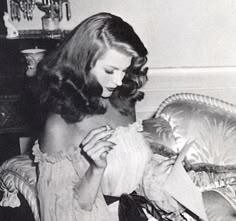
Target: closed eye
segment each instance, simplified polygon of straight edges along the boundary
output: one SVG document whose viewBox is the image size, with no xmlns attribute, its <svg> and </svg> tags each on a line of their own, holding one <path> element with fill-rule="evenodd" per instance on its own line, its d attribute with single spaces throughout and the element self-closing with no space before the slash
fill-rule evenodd
<svg viewBox="0 0 236 221">
<path fill-rule="evenodd" d="M 111 75 L 115 73 L 114 72 L 113 70 L 105 70 L 106 73 Z"/>
</svg>

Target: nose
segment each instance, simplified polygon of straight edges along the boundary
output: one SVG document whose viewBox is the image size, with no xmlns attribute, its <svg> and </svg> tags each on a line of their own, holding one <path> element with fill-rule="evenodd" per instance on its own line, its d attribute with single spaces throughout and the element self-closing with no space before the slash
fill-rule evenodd
<svg viewBox="0 0 236 221">
<path fill-rule="evenodd" d="M 124 77 L 124 75 L 125 73 L 120 71 L 116 71 L 118 72 L 114 73 L 113 78 L 113 83 L 117 86 L 121 86 L 122 85 L 122 81 Z"/>
</svg>

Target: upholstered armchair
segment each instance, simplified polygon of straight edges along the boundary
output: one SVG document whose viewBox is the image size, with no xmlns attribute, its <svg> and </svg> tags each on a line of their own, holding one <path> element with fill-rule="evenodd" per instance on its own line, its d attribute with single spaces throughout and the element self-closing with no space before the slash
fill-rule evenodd
<svg viewBox="0 0 236 221">
<path fill-rule="evenodd" d="M 0 190 L 3 191 L 3 196 L 0 203 L 0 206 L 5 207 L 13 207 L 11 208 L 19 207 L 21 203 L 19 197 L 20 193 L 26 200 L 30 207 L 34 217 L 35 221 L 40 221 L 39 212 L 38 200 L 36 192 L 36 182 L 37 178 L 36 171 L 36 166 L 34 163 L 32 154 L 23 154 L 25 155 L 20 155 L 12 158 L 8 160 L 1 165 L 0 172 Z"/>
<path fill-rule="evenodd" d="M 236 201 L 236 146 L 236 106 L 217 99 L 201 95 L 185 93 L 181 94 L 176 94 L 164 100 L 158 108 L 154 117 L 143 121 L 144 134 L 152 145 L 153 152 L 166 156 L 170 156 L 178 154 L 184 143 L 188 140 L 194 140 L 194 144 L 188 152 L 185 161 L 185 168 L 195 185 L 199 187 L 203 194 L 209 193 L 204 200 L 209 221 L 224 220 L 230 221 L 236 219 L 235 215 Z M 0 168 L 0 188 L 3 193 L 3 197 L 1 201 L 0 206 L 5 206 L 16 207 L 20 205 L 18 197 L 18 192 L 24 196 L 31 208 L 36 221 L 40 221 L 37 195 L 36 191 L 37 169 L 30 154 L 14 157 L 3 163 Z M 224 202 L 221 204 L 217 204 L 212 213 L 212 205 L 219 198 Z M 223 219 L 218 219 L 219 215 L 222 211 L 223 206 L 226 214 Z"/>
<path fill-rule="evenodd" d="M 195 94 L 184 93 L 171 96 L 161 103 L 156 112 L 154 117 L 143 122 L 145 133 L 148 133 L 149 140 L 152 144 L 153 151 L 165 155 L 173 155 L 179 152 L 188 139 L 194 142 L 186 156 L 185 168 L 195 185 L 199 187 L 203 193 L 206 212 L 210 221 L 214 221 L 218 220 L 227 221 L 236 220 L 236 128 L 236 106 L 232 104 L 211 97 Z"/>
</svg>

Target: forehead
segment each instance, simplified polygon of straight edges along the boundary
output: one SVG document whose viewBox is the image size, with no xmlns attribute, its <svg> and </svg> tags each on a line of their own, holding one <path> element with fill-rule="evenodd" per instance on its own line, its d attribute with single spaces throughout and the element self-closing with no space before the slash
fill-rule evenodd
<svg viewBox="0 0 236 221">
<path fill-rule="evenodd" d="M 118 68 L 122 68 L 127 67 L 129 66 L 131 62 L 132 56 L 130 56 L 115 49 L 108 49 L 103 56 L 100 57 L 97 62 L 98 62 L 104 65 L 113 66 Z"/>
</svg>

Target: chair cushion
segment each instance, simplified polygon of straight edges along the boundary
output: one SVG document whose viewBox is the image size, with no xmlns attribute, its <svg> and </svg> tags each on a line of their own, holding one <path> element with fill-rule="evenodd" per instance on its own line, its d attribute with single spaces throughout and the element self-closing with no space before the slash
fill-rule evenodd
<svg viewBox="0 0 236 221">
<path fill-rule="evenodd" d="M 187 158 L 192 162 L 197 163 L 203 163 L 201 162 L 220 165 L 231 165 L 236 163 L 236 150 L 235 146 L 236 136 L 236 111 L 232 113 L 232 109 L 236 110 L 236 106 L 211 98 L 204 96 L 198 97 L 196 95 L 191 99 L 187 96 L 192 94 L 182 94 L 182 97 L 176 96 L 169 99 L 172 101 L 166 101 L 159 109 L 156 118 L 161 117 L 167 121 L 171 127 L 176 141 L 175 151 L 179 152 L 186 140 L 194 140 L 195 144 L 194 145 L 187 154 Z M 175 97 L 175 100 L 172 99 Z"/>
<path fill-rule="evenodd" d="M 159 107 L 155 116 L 148 125 L 151 129 L 147 127 L 149 131 L 156 131 L 157 137 L 154 141 L 167 145 L 167 148 L 177 153 L 179 152 L 187 140 L 194 140 L 195 141 L 186 156 L 186 165 L 185 167 L 195 184 L 199 186 L 203 191 L 208 190 L 218 190 L 225 196 L 236 206 L 236 196 L 235 192 L 236 176 L 236 106 L 217 99 L 202 95 L 185 93 L 183 94 L 175 94 L 165 100 Z M 157 128 L 156 130 L 156 125 L 164 124 L 162 123 L 165 122 L 165 127 L 161 126 L 161 134 Z M 171 138 L 169 142 L 164 141 L 165 137 Z"/>
<path fill-rule="evenodd" d="M 0 206 L 5 206 L 16 207 L 20 205 L 20 201 L 17 195 L 19 191 L 23 196 L 24 196 L 28 203 L 34 215 L 35 221 L 39 221 L 38 202 L 36 191 L 36 178 L 37 180 L 36 168 L 31 155 L 22 155 L 16 156 L 6 161 L 1 165 L 0 170 L 0 190 L 3 191 L 3 197 L 0 203 Z"/>
</svg>

